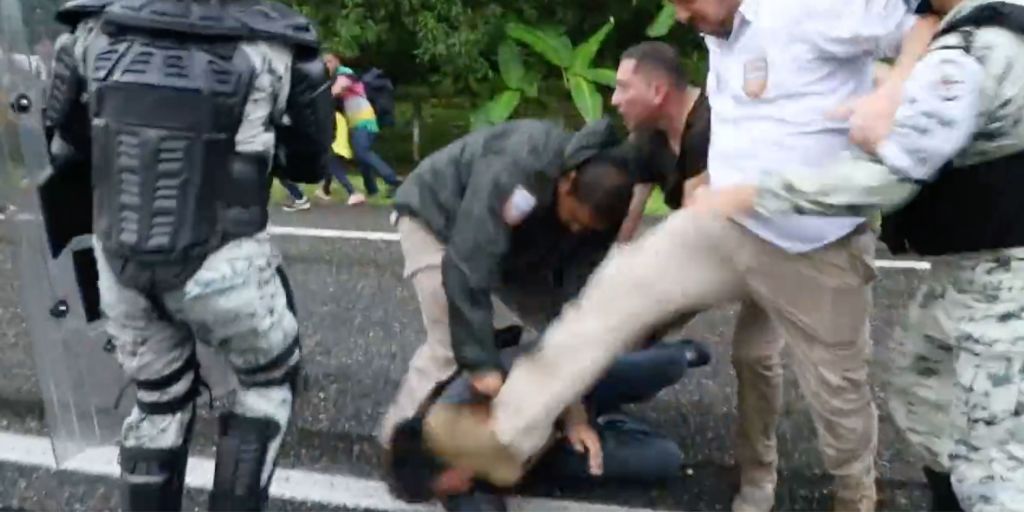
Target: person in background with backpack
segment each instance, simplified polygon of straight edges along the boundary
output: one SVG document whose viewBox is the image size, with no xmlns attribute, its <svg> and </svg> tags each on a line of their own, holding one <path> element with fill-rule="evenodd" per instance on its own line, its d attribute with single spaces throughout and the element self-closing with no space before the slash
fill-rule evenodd
<svg viewBox="0 0 1024 512">
<path fill-rule="evenodd" d="M 335 110 L 335 134 L 328 163 L 328 173 L 321 186 L 316 192 L 316 196 L 322 200 L 328 201 L 332 198 L 331 189 L 332 179 L 337 179 L 349 195 L 347 202 L 349 206 L 359 205 L 366 202 L 366 197 L 357 191 L 347 175 L 354 156 L 350 141 L 350 134 L 349 125 L 340 103 Z M 313 206 L 309 199 L 298 185 L 285 179 L 278 179 L 289 194 L 291 200 L 282 206 L 283 210 L 291 212 L 308 210 Z M 340 62 L 337 56 L 332 53 L 325 53 L 323 59 L 329 75 L 336 75 Z M 364 179 L 373 182 L 372 174 L 367 174 L 364 170 Z"/>
<path fill-rule="evenodd" d="M 394 192 L 402 183 L 394 171 L 372 148 L 380 128 L 376 111 L 367 92 L 367 85 L 352 69 L 341 65 L 338 55 L 331 54 L 328 58 L 329 65 L 334 68 L 336 77 L 331 92 L 334 97 L 342 101 L 343 111 L 350 126 L 350 140 L 356 161 L 363 175 L 367 195 L 373 196 L 377 194 L 376 175 L 389 185 L 388 197 L 393 196 Z M 372 72 L 368 76 L 380 77 L 380 72 Z"/>
</svg>

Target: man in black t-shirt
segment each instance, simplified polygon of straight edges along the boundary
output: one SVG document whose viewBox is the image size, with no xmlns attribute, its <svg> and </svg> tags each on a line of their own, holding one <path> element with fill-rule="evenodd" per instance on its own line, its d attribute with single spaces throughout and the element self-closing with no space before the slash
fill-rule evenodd
<svg viewBox="0 0 1024 512">
<path fill-rule="evenodd" d="M 707 98 L 700 89 L 690 84 L 677 50 L 665 42 L 648 41 L 634 46 L 625 52 L 620 61 L 612 103 L 618 110 L 631 134 L 624 149 L 629 152 L 635 177 L 638 182 L 629 214 L 620 231 L 619 241 L 628 241 L 635 236 L 646 203 L 655 184 L 661 188 L 668 206 L 674 209 L 680 208 L 686 201 L 686 192 L 699 186 L 706 177 L 707 155 L 710 133 L 710 108 Z"/>
</svg>

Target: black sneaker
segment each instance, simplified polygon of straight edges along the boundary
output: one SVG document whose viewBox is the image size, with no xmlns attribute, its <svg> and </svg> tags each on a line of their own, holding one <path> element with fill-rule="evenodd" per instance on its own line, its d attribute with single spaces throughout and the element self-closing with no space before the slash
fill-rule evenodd
<svg viewBox="0 0 1024 512">
<path fill-rule="evenodd" d="M 954 491 L 952 486 L 950 473 L 936 471 L 926 466 L 923 469 L 927 482 L 932 495 L 931 504 L 931 510 L 939 512 L 963 512 L 963 509 Z"/>
<path fill-rule="evenodd" d="M 688 368 L 695 368 L 705 366 L 709 364 L 711 360 L 711 353 L 706 344 L 702 342 L 694 340 L 687 339 L 677 342 L 685 347 L 685 356 L 687 360 L 687 364 Z"/>
</svg>

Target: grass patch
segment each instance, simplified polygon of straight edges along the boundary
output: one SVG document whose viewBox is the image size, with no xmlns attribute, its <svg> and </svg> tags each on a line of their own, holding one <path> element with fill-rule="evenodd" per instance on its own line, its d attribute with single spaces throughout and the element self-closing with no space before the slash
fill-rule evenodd
<svg viewBox="0 0 1024 512">
<path fill-rule="evenodd" d="M 654 188 L 650 197 L 645 207 L 645 215 L 652 216 L 666 216 L 671 210 L 665 203 L 663 194 L 660 188 Z"/>
</svg>

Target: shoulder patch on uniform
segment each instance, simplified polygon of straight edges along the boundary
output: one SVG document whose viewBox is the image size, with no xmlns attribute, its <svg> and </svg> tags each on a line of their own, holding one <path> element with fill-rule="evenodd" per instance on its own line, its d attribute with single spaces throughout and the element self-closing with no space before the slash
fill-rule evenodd
<svg viewBox="0 0 1024 512">
<path fill-rule="evenodd" d="M 523 222 L 529 214 L 533 211 L 537 204 L 537 198 L 522 185 L 518 185 L 506 201 L 502 209 L 502 216 L 505 223 L 511 226 L 516 226 Z"/>
</svg>

